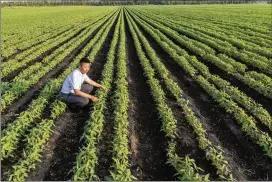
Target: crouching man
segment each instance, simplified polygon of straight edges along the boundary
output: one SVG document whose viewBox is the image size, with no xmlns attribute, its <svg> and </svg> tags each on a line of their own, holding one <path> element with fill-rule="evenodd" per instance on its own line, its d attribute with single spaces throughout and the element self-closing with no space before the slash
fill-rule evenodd
<svg viewBox="0 0 272 182">
<path fill-rule="evenodd" d="M 89 103 L 89 99 L 95 102 L 99 101 L 99 99 L 89 93 L 93 90 L 93 86 L 104 89 L 107 92 L 107 88 L 90 79 L 86 74 L 90 69 L 90 61 L 86 58 L 82 58 L 80 61 L 79 66 L 76 70 L 72 71 L 65 80 L 63 84 L 62 88 L 60 92 L 60 98 L 63 102 L 67 103 L 70 108 L 81 108 L 85 106 Z"/>
</svg>

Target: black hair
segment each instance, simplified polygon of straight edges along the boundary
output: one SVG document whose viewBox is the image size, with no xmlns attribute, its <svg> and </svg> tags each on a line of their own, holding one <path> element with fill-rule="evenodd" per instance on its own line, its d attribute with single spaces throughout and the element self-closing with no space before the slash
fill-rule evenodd
<svg viewBox="0 0 272 182">
<path fill-rule="evenodd" d="M 80 59 L 80 64 L 85 63 L 90 63 L 90 60 L 86 57 L 84 57 Z"/>
</svg>

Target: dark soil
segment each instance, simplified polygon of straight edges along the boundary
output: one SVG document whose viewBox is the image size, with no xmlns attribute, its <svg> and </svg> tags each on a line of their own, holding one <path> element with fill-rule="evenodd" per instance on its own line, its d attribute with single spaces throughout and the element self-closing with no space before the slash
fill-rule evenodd
<svg viewBox="0 0 272 182">
<path fill-rule="evenodd" d="M 177 131 L 178 140 L 177 138 L 177 153 L 180 157 L 184 157 L 187 155 L 194 159 L 197 162 L 198 166 L 205 170 L 206 172 L 210 174 L 210 179 L 216 180 L 217 179 L 216 174 L 216 170 L 214 166 L 208 161 L 206 160 L 205 156 L 205 152 L 201 150 L 198 146 L 197 137 L 193 130 L 188 124 L 185 118 L 181 108 L 176 101 L 175 97 L 173 96 L 167 88 L 164 81 L 161 78 L 158 73 L 156 73 L 157 77 L 157 78 L 160 82 L 163 90 L 166 94 L 166 102 L 167 104 L 172 110 L 176 120 L 178 121 L 177 126 L 178 130 Z M 153 47 L 157 48 L 158 47 L 152 39 L 139 27 L 142 32 L 149 41 Z M 157 54 L 157 55 L 161 60 L 165 59 L 169 59 L 169 56 L 163 52 L 161 54 Z M 169 75 L 172 79 L 177 80 L 177 78 L 170 74 Z M 156 67 L 153 64 L 154 68 Z M 147 52 L 145 52 L 146 54 L 147 56 Z"/>
<path fill-rule="evenodd" d="M 76 158 L 79 152 L 79 150 L 83 144 L 79 141 L 84 131 L 84 127 L 85 123 L 89 118 L 91 110 L 92 108 L 88 107 L 83 109 L 77 113 L 72 113 L 69 110 L 64 114 L 65 120 L 60 118 L 60 119 L 68 123 L 64 128 L 64 132 L 60 136 L 60 138 L 53 144 L 57 147 L 53 150 L 53 155 L 50 163 L 49 168 L 44 169 L 44 173 L 46 173 L 43 180 L 50 181 L 61 181 L 72 180 L 73 175 L 73 168 L 75 165 Z M 94 80 L 99 82 L 104 64 L 106 60 L 106 56 L 109 49 L 110 41 L 112 39 L 113 31 L 112 27 L 110 33 L 105 42 L 100 52 L 95 59 L 94 63 L 93 63 L 90 71 L 88 74 L 90 78 Z"/>
<path fill-rule="evenodd" d="M 74 138 L 73 137 L 74 132 L 70 129 L 75 129 L 76 132 L 82 134 L 84 125 L 84 121 L 88 120 L 90 108 L 83 108 L 81 112 L 77 113 L 72 113 L 70 110 L 57 120 L 56 125 L 53 130 L 54 132 L 52 137 L 46 145 L 46 150 L 44 155 L 42 161 L 35 170 L 35 171 L 30 174 L 30 179 L 33 178 L 33 180 L 41 180 L 45 175 L 45 173 L 49 166 L 50 162 L 52 158 L 52 149 L 60 147 L 63 147 L 63 150 L 65 150 L 71 146 L 74 146 L 74 144 L 68 142 L 76 142 L 68 139 L 66 142 L 66 137 Z M 89 75 L 92 79 L 97 80 L 100 78 L 100 74 L 105 61 L 104 61 L 103 57 L 106 57 L 106 53 L 108 50 L 108 44 L 109 40 L 112 36 L 111 32 L 110 35 L 105 43 L 105 45 L 102 49 L 98 54 L 94 64 L 92 64 L 92 68 L 89 73 Z M 14 158 L 3 161 L 1 166 L 2 168 L 2 173 L 6 172 L 13 165 L 22 157 L 23 149 L 27 143 L 21 141 L 17 150 Z M 94 34 L 92 34 L 89 38 L 85 40 L 82 44 L 69 55 L 65 59 L 66 65 L 61 65 L 63 66 L 57 68 L 64 68 L 64 66 L 68 66 L 69 61 L 71 61 L 80 51 L 90 41 Z M 49 118 L 50 114 L 50 105 L 48 105 L 43 113 L 41 118 Z M 22 112 L 20 107 L 23 107 L 24 103 L 20 103 L 14 106 L 18 110 L 19 108 L 19 113 Z M 30 128 L 34 127 L 40 120 L 36 118 L 36 120 Z M 52 73 L 60 74 L 60 69 L 55 69 Z M 40 93 L 34 93 L 36 99 Z M 56 98 L 54 97 L 48 102 L 51 103 Z M 64 143 L 67 145 L 66 148 L 61 145 L 60 144 Z M 33 97 L 28 91 L 29 98 Z M 64 133 L 60 134 L 63 129 Z M 6 178 L 5 174 L 2 179 Z M 43 78 L 44 82 L 46 82 L 45 78 Z M 67 122 L 67 126 L 63 125 Z M 74 148 L 74 150 L 78 150 L 78 148 Z M 75 119 L 78 123 L 74 122 Z M 29 131 L 25 134 L 28 135 Z M 15 120 L 16 116 L 13 116 Z M 70 120 L 66 119 L 70 117 Z M 22 99 L 26 99 L 25 97 Z M 80 137 L 81 135 L 77 136 Z M 6 127 L 6 125 L 3 126 Z"/>
<path fill-rule="evenodd" d="M 56 78 L 58 77 L 76 56 L 80 53 L 81 49 L 83 49 L 94 36 L 96 33 L 100 28 L 100 27 L 96 30 L 86 39 L 75 49 L 69 54 L 67 55 L 61 63 L 59 63 L 57 67 L 49 72 L 39 80 L 39 82 L 28 89 L 28 90 L 20 99 L 16 101 L 10 106 L 5 109 L 1 117 L 1 123 L 3 128 L 10 122 L 14 120 L 18 115 L 18 113 L 24 112 L 26 108 L 25 106 L 31 103 L 32 100 L 36 99 L 39 95 L 41 91 L 49 79 Z"/>
<path fill-rule="evenodd" d="M 183 91 L 183 97 L 189 101 L 190 105 L 196 116 L 202 123 L 207 133 L 207 137 L 213 144 L 222 146 L 225 157 L 236 180 L 272 180 L 272 160 L 263 154 L 262 148 L 255 144 L 242 130 L 234 118 L 218 105 L 195 80 L 186 74 L 182 69 L 153 39 L 138 23 L 138 26 L 170 73 L 170 77 L 175 80 Z M 167 163 L 167 139 L 161 128 L 161 123 L 151 91 L 143 72 L 127 22 L 127 17 L 125 18 L 127 58 L 129 98 L 129 137 L 131 154 L 130 159 L 132 173 L 138 180 L 169 181 L 177 180 L 175 169 Z M 48 141 L 42 154 L 42 160 L 30 174 L 26 180 L 35 181 L 64 181 L 73 180 L 76 158 L 84 143 L 79 141 L 84 131 L 84 127 L 89 118 L 92 107 L 86 107 L 77 112 L 68 109 L 57 119 L 53 128 L 53 133 Z M 210 174 L 210 180 L 220 180 L 216 173 L 216 168 L 206 159 L 205 154 L 198 146 L 197 136 L 193 131 L 192 127 L 188 125 L 181 108 L 157 73 L 155 77 L 160 80 L 161 85 L 166 94 L 166 103 L 172 110 L 177 122 L 178 133 L 177 144 L 177 154 L 181 157 L 188 155 L 195 160 L 197 165 Z M 32 100 L 37 98 L 41 90 L 49 79 L 57 77 L 97 32 L 99 28 L 78 47 L 69 54 L 57 68 L 49 72 L 22 97 L 5 110 L 1 117 L 3 128 L 20 114 Z M 104 114 L 105 118 L 104 129 L 102 133 L 102 137 L 97 146 L 99 150 L 98 163 L 96 171 L 101 180 L 110 175 L 109 171 L 113 162 L 111 152 L 114 132 L 113 95 L 116 87 L 115 83 L 108 95 L 107 107 Z M 211 73 L 216 74 L 225 79 L 262 105 L 272 114 L 272 108 L 270 101 L 235 78 L 226 74 L 207 61 L 197 57 L 202 62 L 209 66 Z M 88 74 L 90 78 L 98 82 L 100 81 L 103 68 L 112 38 L 114 29 L 114 25 L 94 61 Z M 1 180 L 8 180 L 4 173 L 22 157 L 22 152 L 25 142 L 20 142 L 14 159 L 3 161 L 1 165 Z M 49 103 L 42 115 L 42 119 L 48 119 L 50 114 Z M 262 130 L 267 131 L 265 126 L 257 124 Z M 115 72 L 113 78 L 117 77 Z M 33 126 L 38 123 L 34 122 Z M 191 54 L 189 50 L 185 49 Z"/>
<path fill-rule="evenodd" d="M 127 48 L 129 77 L 128 75 L 130 102 L 129 110 L 130 132 L 130 144 L 132 153 L 131 158 L 131 169 L 134 175 L 140 180 L 175 180 L 174 176 L 175 172 L 173 168 L 167 164 L 166 141 L 165 135 L 161 128 L 161 122 L 158 118 L 158 114 L 156 110 L 155 102 L 152 98 L 149 86 L 148 87 L 146 76 L 145 78 L 136 51 L 131 34 L 128 27 L 127 20 L 126 22 Z"/>
<path fill-rule="evenodd" d="M 212 165 L 210 161 L 207 160 L 205 156 L 205 152 L 201 150 L 198 146 L 197 136 L 193 131 L 192 127 L 188 125 L 188 124 L 182 112 L 182 108 L 177 104 L 176 100 L 171 99 L 167 99 L 167 104 L 172 110 L 175 117 L 177 121 L 177 140 L 176 138 L 177 144 L 176 149 L 177 155 L 181 157 L 185 157 L 187 155 L 192 159 L 194 159 L 197 166 L 204 170 L 206 172 L 204 173 L 199 170 L 198 173 L 203 175 L 208 174 L 209 174 L 209 179 L 212 180 L 219 180 L 216 174 L 216 170 L 215 166 Z M 168 94 L 167 93 L 167 98 L 169 98 Z"/>
<path fill-rule="evenodd" d="M 112 160 L 112 151 L 111 153 L 112 147 L 112 143 L 114 135 L 114 107 L 113 98 L 115 87 L 115 85 L 108 94 L 107 103 L 107 108 L 105 109 L 104 116 L 104 126 L 101 137 L 102 136 L 101 140 L 98 143 L 96 147 L 98 148 L 99 152 L 98 160 L 98 164 L 96 169 L 96 173 L 100 179 L 101 180 L 106 180 L 105 177 L 110 176 L 110 168 L 113 161 Z M 113 78 L 116 78 L 114 74 Z"/>
<path fill-rule="evenodd" d="M 45 149 L 42 155 L 41 161 L 43 161 L 34 169 L 36 170 L 32 171 L 26 181 L 42 181 L 47 179 L 44 179 L 47 171 L 52 165 L 54 166 L 57 161 L 53 161 L 53 160 L 56 154 L 57 155 L 54 151 L 56 151 L 59 147 L 59 143 L 65 142 L 63 143 L 69 144 L 70 142 L 70 146 L 62 149 L 66 151 L 65 153 L 58 153 L 58 155 L 60 155 L 64 158 L 68 158 L 67 153 L 72 151 L 76 149 L 74 148 L 73 144 L 75 144 L 64 137 L 73 137 L 73 130 L 78 130 L 78 123 L 73 120 L 72 118 L 74 113 L 70 112 L 72 111 L 67 111 L 56 120 L 55 125 L 52 129 L 53 133 L 45 146 Z M 66 163 L 62 164 L 66 166 Z"/>
<path fill-rule="evenodd" d="M 111 155 L 113 135 L 114 135 L 114 106 L 112 96 L 113 98 L 115 88 L 116 86 L 113 82 L 114 82 L 114 78 L 116 78 L 116 71 L 114 71 L 113 80 L 112 85 L 113 85 L 107 96 L 107 105 L 104 112 L 104 125 L 103 130 L 101 135 L 101 139 L 98 143 L 96 147 L 97 147 L 99 151 L 98 158 L 98 163 L 96 169 L 96 173 L 100 179 L 101 180 L 105 180 L 105 177 L 110 176 L 110 167 L 112 163 L 112 155 Z M 116 64 L 116 57 L 114 61 L 115 63 L 113 64 Z M 117 49 L 116 50 L 116 55 L 115 55 L 117 58 Z M 106 45 L 110 46 L 110 42 Z M 104 54 L 105 60 L 107 55 L 105 55 Z M 112 34 L 115 31 L 113 30 Z"/>
<path fill-rule="evenodd" d="M 247 139 L 234 119 L 222 109 L 218 107 L 216 103 L 207 94 L 192 78 L 188 77 L 176 63 L 169 56 L 147 33 L 142 30 L 145 34 L 152 46 L 156 51 L 165 65 L 173 75 L 181 88 L 183 89 L 185 98 L 189 100 L 192 108 L 196 115 L 203 123 L 204 128 L 207 130 L 208 138 L 215 144 L 221 144 L 225 152 L 225 155 L 230 164 L 230 167 L 236 179 L 245 180 L 261 180 L 259 179 L 267 180 L 267 176 L 271 173 L 271 161 L 263 154 L 262 149 L 251 141 Z M 258 161 L 258 166 L 255 161 Z"/>
<path fill-rule="evenodd" d="M 14 157 L 5 159 L 1 163 L 1 174 L 2 172 L 1 180 L 7 181 L 8 180 L 8 176 L 5 173 L 12 169 L 12 166 L 18 163 L 18 162 L 22 157 L 23 159 L 23 152 L 27 143 L 27 141 L 24 141 L 25 137 L 26 136 L 27 136 L 31 133 L 31 129 L 36 126 L 43 120 L 39 119 L 35 119 L 29 127 L 29 130 L 26 131 L 24 135 L 25 136 L 20 137 L 18 145 L 16 150 L 14 153 Z M 48 118 L 50 115 L 50 105 L 47 105 L 41 117 L 42 118 Z M 56 98 L 53 98 L 49 101 L 52 102 L 54 101 L 52 100 Z"/>
<path fill-rule="evenodd" d="M 98 143 L 96 147 L 98 148 L 99 152 L 98 160 L 98 164 L 96 169 L 96 173 L 100 179 L 101 180 L 106 180 L 105 176 L 106 177 L 110 177 L 110 168 L 113 161 L 112 160 L 112 151 L 111 153 L 112 147 L 112 143 L 114 135 L 114 96 L 117 84 L 114 84 L 116 76 L 116 66 L 114 71 L 113 74 L 112 87 L 109 91 L 108 95 L 107 96 L 107 105 L 104 112 L 104 125 L 103 130 L 101 135 L 101 139 Z M 115 55 L 114 66 L 117 62 L 119 41 L 118 41 L 115 52 Z"/>
<path fill-rule="evenodd" d="M 213 64 L 199 56 L 197 56 L 195 55 L 199 61 L 200 61 L 208 66 L 211 73 L 219 76 L 229 82 L 234 86 L 239 88 L 239 90 L 246 94 L 246 95 L 250 97 L 258 103 L 260 103 L 271 115 L 272 113 L 272 105 L 270 104 L 271 100 L 272 99 L 267 98 L 258 92 L 253 89 L 249 88 L 244 82 L 238 79 L 233 76 L 231 76 L 227 73 L 221 70 Z M 263 125 L 261 122 L 257 122 L 258 127 L 263 131 L 268 133 L 271 135 L 272 133 L 267 126 Z M 179 45 L 189 53 L 189 54 L 194 55 L 194 53 L 185 47 L 181 46 L 176 40 L 170 37 L 167 37 L 171 40 L 176 44 Z"/>
<path fill-rule="evenodd" d="M 250 65 L 248 65 L 242 60 L 238 58 L 236 58 L 232 56 L 229 56 L 233 58 L 233 59 L 237 59 L 237 61 L 247 65 L 247 71 L 255 71 L 261 73 L 263 72 L 258 68 L 254 67 Z M 212 48 L 216 51 L 217 54 L 221 53 L 225 53 L 221 51 L 215 47 L 209 46 Z M 188 34 L 184 35 L 186 34 L 183 35 L 193 40 L 195 40 L 194 38 L 194 37 Z M 239 50 L 243 50 L 243 49 L 234 45 L 231 46 L 235 47 L 237 50 L 241 51 Z M 180 31 L 178 30 L 174 30 L 177 32 L 181 34 L 184 34 Z M 200 40 L 196 40 L 197 41 L 204 44 L 206 43 Z M 193 28 L 194 31 L 201 32 L 197 30 Z M 189 29 L 191 29 L 191 27 L 189 26 L 186 27 Z M 211 35 L 205 34 L 209 36 Z M 201 33 L 203 33 L 202 31 Z"/>
<path fill-rule="evenodd" d="M 264 109 L 266 109 L 271 115 L 272 113 L 272 105 L 270 104 L 271 100 L 272 99 L 267 98 L 258 92 L 253 89 L 252 89 L 249 87 L 242 81 L 238 79 L 233 76 L 231 76 L 227 73 L 221 70 L 216 66 L 205 59 L 201 58 L 203 57 L 197 56 L 195 55 L 199 61 L 200 61 L 209 67 L 209 71 L 213 74 L 220 76 L 223 79 L 229 82 L 232 86 L 237 87 L 240 91 L 244 93 L 258 103 L 262 105 Z M 258 120 L 257 125 L 261 130 L 270 134 L 271 135 L 272 133 L 270 129 L 259 121 Z M 194 53 L 188 49 L 184 47 L 183 47 L 189 54 L 193 55 Z M 177 45 L 180 44 L 170 37 L 167 38 L 171 39 L 174 43 L 176 43 Z M 243 105 L 237 104 L 241 107 L 245 109 L 246 112 L 246 110 Z M 252 115 L 254 117 L 253 115 L 248 112 L 247 111 L 248 115 Z"/>
<path fill-rule="evenodd" d="M 232 76 L 221 70 L 213 64 L 199 56 L 197 56 L 195 55 L 199 61 L 200 61 L 209 67 L 210 72 L 213 74 L 219 75 L 222 78 L 226 80 L 232 84 L 230 85 L 232 85 L 239 88 L 240 92 L 241 91 L 250 97 L 258 103 L 259 103 L 271 114 L 272 114 L 272 110 L 271 99 L 267 98 L 253 89 L 249 88 L 244 82 Z M 181 45 L 180 45 L 182 48 L 186 50 L 189 54 L 194 55 L 194 53 L 185 47 L 184 47 Z M 174 39 L 170 37 L 167 37 L 171 40 L 176 44 L 179 45 L 179 43 Z"/>
</svg>

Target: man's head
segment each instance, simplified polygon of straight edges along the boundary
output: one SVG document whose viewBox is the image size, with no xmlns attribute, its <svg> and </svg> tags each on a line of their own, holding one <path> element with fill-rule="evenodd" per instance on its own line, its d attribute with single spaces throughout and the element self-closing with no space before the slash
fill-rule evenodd
<svg viewBox="0 0 272 182">
<path fill-rule="evenodd" d="M 90 62 L 88 58 L 84 57 L 82 58 L 81 58 L 79 67 L 82 74 L 86 74 L 90 69 Z"/>
</svg>

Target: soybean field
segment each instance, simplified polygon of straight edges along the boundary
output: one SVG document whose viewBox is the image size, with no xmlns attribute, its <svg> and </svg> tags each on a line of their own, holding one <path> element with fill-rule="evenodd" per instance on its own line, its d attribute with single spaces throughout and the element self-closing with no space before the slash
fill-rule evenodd
<svg viewBox="0 0 272 182">
<path fill-rule="evenodd" d="M 272 180 L 272 40 L 271 5 L 261 4 L 249 5 L 219 5 L 103 6 L 18 7 L 2 7 L 1 83 L 1 180 L 16 181 L 82 181 L 105 180 L 123 181 L 144 180 L 168 181 L 185 180 L 224 180 Z M 91 62 L 91 68 L 88 74 L 90 78 L 108 88 L 108 92 L 96 88 L 93 93 L 100 101 L 76 112 L 70 109 L 59 99 L 58 94 L 66 77 L 77 68 L 82 57 L 87 57 Z"/>
</svg>

